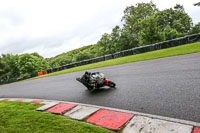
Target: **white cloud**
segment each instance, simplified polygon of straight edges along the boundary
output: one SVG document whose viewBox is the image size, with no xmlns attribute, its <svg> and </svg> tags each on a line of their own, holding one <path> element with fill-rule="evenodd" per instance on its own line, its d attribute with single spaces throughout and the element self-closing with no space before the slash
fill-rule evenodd
<svg viewBox="0 0 200 133">
<path fill-rule="evenodd" d="M 64 0 L 0 0 L 0 54 L 5 53 L 20 54 L 28 52 L 37 52 L 44 57 L 52 57 L 64 52 L 87 45 L 93 44 L 97 42 L 104 33 L 110 33 L 112 29 L 117 25 L 121 25 L 121 18 L 122 18 L 124 9 L 128 6 L 133 5 L 142 1 L 124 0 L 74 0 L 72 1 Z M 153 0 L 154 3 L 156 3 L 159 9 L 163 9 L 173 7 L 177 3 L 184 5 L 186 11 L 193 19 L 195 23 L 199 22 L 200 18 L 198 12 L 200 12 L 199 7 L 194 7 L 193 4 L 199 1 L 197 0 L 175 0 L 171 1 L 157 0 Z M 143 0 L 143 2 L 148 2 L 151 0 Z"/>
</svg>

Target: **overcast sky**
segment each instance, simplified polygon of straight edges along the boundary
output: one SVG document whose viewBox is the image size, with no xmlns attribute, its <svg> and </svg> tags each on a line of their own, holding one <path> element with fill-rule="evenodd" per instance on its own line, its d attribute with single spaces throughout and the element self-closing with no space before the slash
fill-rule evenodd
<svg viewBox="0 0 200 133">
<path fill-rule="evenodd" d="M 117 25 L 122 26 L 121 18 L 122 18 L 124 9 L 128 6 L 134 5 L 140 2 L 148 2 L 151 0 L 0 0 L 0 55 L 9 53 L 12 54 L 17 54 L 30 53 L 37 52 L 45 58 L 53 57 L 57 55 L 86 45 L 95 44 L 105 32 L 110 34 L 112 29 Z M 152 0 L 157 6 L 160 10 L 172 7 L 174 7 L 177 3 L 183 5 L 186 11 L 192 19 L 194 23 L 198 23 L 200 20 L 200 7 L 193 6 L 193 4 L 199 2 L 200 0 Z"/>
</svg>

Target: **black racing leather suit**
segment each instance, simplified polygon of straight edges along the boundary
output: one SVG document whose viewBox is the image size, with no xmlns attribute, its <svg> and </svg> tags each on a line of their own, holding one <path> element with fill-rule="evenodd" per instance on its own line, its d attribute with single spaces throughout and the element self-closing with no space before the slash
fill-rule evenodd
<svg viewBox="0 0 200 133">
<path fill-rule="evenodd" d="M 97 74 L 100 72 L 97 72 L 93 73 L 89 73 L 89 77 L 88 75 L 87 77 L 85 73 L 81 78 L 81 82 L 89 89 L 95 89 L 93 88 L 97 87 L 97 82 L 94 80 L 92 80 L 92 76 Z"/>
</svg>

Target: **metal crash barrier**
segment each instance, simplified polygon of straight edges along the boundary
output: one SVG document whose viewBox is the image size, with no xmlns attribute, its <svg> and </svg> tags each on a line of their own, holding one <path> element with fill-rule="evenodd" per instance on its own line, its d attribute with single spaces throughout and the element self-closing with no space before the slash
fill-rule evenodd
<svg viewBox="0 0 200 133">
<path fill-rule="evenodd" d="M 24 76 L 25 77 L 13 78 L 8 80 L 0 81 L 0 85 L 3 84 L 10 83 L 26 79 L 42 75 L 49 73 L 51 73 L 75 67 L 89 64 L 103 61 L 113 59 L 136 54 L 143 53 L 151 51 L 163 49 L 177 46 L 191 43 L 198 42 L 200 41 L 200 32 L 199 34 L 195 34 L 182 37 L 157 43 L 143 46 L 130 49 L 107 55 L 94 58 L 77 62 L 68 64 L 58 67 L 50 69 L 44 72 L 39 72 L 35 74 Z"/>
</svg>

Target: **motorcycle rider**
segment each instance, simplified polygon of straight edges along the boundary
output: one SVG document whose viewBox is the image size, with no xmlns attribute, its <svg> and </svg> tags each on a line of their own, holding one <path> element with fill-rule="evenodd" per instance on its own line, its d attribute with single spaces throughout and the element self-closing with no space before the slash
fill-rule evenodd
<svg viewBox="0 0 200 133">
<path fill-rule="evenodd" d="M 93 73 L 86 71 L 82 77 L 79 77 L 75 79 L 77 80 L 83 84 L 83 85 L 87 87 L 89 91 L 99 88 L 103 87 L 104 86 L 108 86 L 114 88 L 115 88 L 116 84 L 113 82 L 106 79 L 103 73 L 97 72 L 93 72 Z"/>
<path fill-rule="evenodd" d="M 97 73 L 93 73 L 86 71 L 85 73 L 81 78 L 82 83 L 89 89 L 87 90 L 91 90 L 95 89 L 96 86 L 97 88 L 97 82 L 96 81 L 92 79 L 92 76 L 96 74 Z"/>
</svg>

